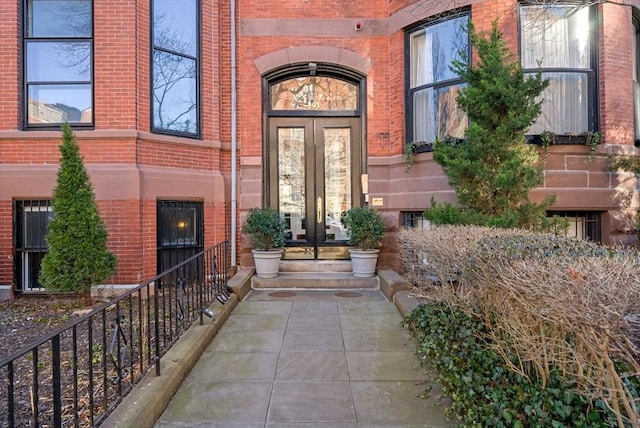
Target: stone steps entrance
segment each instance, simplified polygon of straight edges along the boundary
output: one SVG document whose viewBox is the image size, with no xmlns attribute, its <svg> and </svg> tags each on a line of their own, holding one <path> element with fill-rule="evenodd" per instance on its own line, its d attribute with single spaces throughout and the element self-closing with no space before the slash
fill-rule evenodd
<svg viewBox="0 0 640 428">
<path fill-rule="evenodd" d="M 379 277 L 367 278 L 354 278 L 351 272 L 351 261 L 347 260 L 331 261 L 327 260 L 315 261 L 302 261 L 282 260 L 280 264 L 280 271 L 277 278 L 258 278 L 254 276 L 251 280 L 251 286 L 255 289 L 379 289 Z"/>
</svg>

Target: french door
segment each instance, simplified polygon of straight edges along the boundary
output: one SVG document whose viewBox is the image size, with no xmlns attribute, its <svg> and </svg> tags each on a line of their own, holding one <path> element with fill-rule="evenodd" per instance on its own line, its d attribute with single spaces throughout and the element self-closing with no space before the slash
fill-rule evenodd
<svg viewBox="0 0 640 428">
<path fill-rule="evenodd" d="M 269 204 L 279 210 L 287 225 L 287 238 L 284 259 L 348 259 L 347 234 L 341 223 L 341 214 L 355 205 L 360 205 L 361 193 L 360 175 L 361 169 L 361 123 L 359 118 L 351 117 L 345 118 L 288 117 L 269 119 L 269 162 L 268 185 Z"/>
</svg>

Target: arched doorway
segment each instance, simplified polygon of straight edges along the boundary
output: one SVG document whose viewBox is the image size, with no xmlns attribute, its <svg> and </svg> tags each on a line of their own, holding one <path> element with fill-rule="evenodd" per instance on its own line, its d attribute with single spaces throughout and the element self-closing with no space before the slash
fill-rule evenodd
<svg viewBox="0 0 640 428">
<path fill-rule="evenodd" d="M 288 68 L 265 77 L 265 145 L 264 149 L 265 163 L 264 192 L 267 204 L 279 210 L 287 224 L 288 231 L 284 259 L 348 259 L 347 235 L 340 221 L 343 212 L 362 203 L 362 175 L 366 170 L 366 152 L 363 135 L 364 78 L 352 72 L 317 63 L 308 63 Z"/>
</svg>

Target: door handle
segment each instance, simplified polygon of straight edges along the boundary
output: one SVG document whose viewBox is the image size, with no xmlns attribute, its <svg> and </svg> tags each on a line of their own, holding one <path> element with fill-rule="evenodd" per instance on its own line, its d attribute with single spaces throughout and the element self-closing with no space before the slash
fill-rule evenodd
<svg viewBox="0 0 640 428">
<path fill-rule="evenodd" d="M 317 199 L 317 223 L 320 224 L 323 222 L 323 208 L 322 201 L 323 201 L 321 196 L 320 195 Z"/>
</svg>

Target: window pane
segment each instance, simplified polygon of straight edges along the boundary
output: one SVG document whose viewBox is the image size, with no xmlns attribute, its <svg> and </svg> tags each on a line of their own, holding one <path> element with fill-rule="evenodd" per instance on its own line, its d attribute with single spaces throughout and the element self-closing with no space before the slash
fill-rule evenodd
<svg viewBox="0 0 640 428">
<path fill-rule="evenodd" d="M 171 208 L 163 207 L 160 211 L 160 224 L 159 230 L 161 247 L 182 246 L 191 246 L 197 244 L 196 233 L 196 209 L 187 207 L 177 207 Z"/>
<path fill-rule="evenodd" d="M 30 0 L 27 4 L 27 11 L 28 15 L 27 24 L 27 37 L 91 37 L 92 33 L 92 23 L 91 0 Z"/>
<path fill-rule="evenodd" d="M 271 107 L 275 110 L 356 110 L 358 106 L 358 93 L 357 86 L 349 82 L 335 78 L 319 76 L 308 76 L 289 79 L 271 86 Z"/>
<path fill-rule="evenodd" d="M 90 123 L 92 119 L 91 108 L 91 84 L 83 84 L 79 85 L 28 85 L 28 124 L 45 123 L 61 123 L 65 121 L 71 122 Z"/>
<path fill-rule="evenodd" d="M 430 88 L 415 92 L 413 108 L 414 115 L 413 120 L 413 142 L 432 142 L 437 139 L 443 139 L 448 136 L 459 138 L 463 138 L 465 130 L 468 126 L 468 122 L 467 117 L 464 111 L 457 106 L 456 97 L 461 86 L 454 85 L 435 89 Z"/>
<path fill-rule="evenodd" d="M 156 50 L 154 54 L 153 99 L 153 107 L 154 127 L 157 129 L 170 130 L 189 133 L 197 133 L 196 104 L 196 61 L 183 57 Z"/>
<path fill-rule="evenodd" d="M 581 134 L 589 131 L 589 123 L 588 108 L 589 104 L 588 85 L 588 75 L 581 73 L 544 73 L 543 77 L 549 79 L 549 85 L 541 95 L 543 101 L 541 114 L 537 121 L 529 130 L 529 134 L 537 135 L 547 131 L 560 135 Z"/>
<path fill-rule="evenodd" d="M 28 42 L 26 47 L 27 49 L 27 78 L 28 82 L 65 82 L 82 81 L 86 82 L 90 81 L 90 69 L 91 47 L 89 42 Z"/>
<path fill-rule="evenodd" d="M 552 6 L 537 6 L 521 7 L 522 43 L 522 60 L 524 68 L 537 68 L 539 62 L 542 67 L 591 68 L 590 51 L 590 41 L 589 8 L 569 5 Z"/>
<path fill-rule="evenodd" d="M 467 50 L 468 38 L 465 28 L 468 19 L 467 15 L 432 25 L 411 35 L 410 48 L 411 65 L 410 72 L 410 84 L 412 88 L 458 77 L 450 68 L 451 61 L 459 56 L 459 52 Z"/>
<path fill-rule="evenodd" d="M 53 217 L 53 213 L 50 207 L 45 206 L 41 207 L 26 207 L 24 212 L 23 231 L 24 229 L 23 248 L 28 250 L 41 249 L 47 249 L 47 244 L 45 238 L 47 231 L 49 222 Z"/>
<path fill-rule="evenodd" d="M 154 35 L 154 46 L 195 57 L 197 54 L 197 28 L 198 30 L 196 2 L 193 0 L 154 0 L 153 4 L 154 12 L 154 19 L 153 23 Z"/>
</svg>

